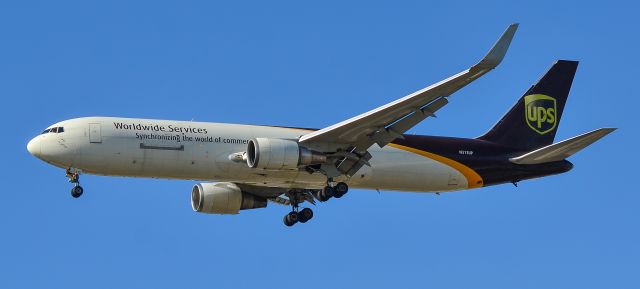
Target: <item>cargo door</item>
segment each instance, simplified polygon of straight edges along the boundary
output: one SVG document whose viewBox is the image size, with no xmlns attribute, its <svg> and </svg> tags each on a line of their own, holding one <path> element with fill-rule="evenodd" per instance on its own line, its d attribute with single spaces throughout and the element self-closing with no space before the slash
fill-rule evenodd
<svg viewBox="0 0 640 289">
<path fill-rule="evenodd" d="M 100 143 L 102 142 L 101 133 L 101 125 L 98 123 L 90 123 L 89 126 L 89 131 L 90 143 Z"/>
</svg>

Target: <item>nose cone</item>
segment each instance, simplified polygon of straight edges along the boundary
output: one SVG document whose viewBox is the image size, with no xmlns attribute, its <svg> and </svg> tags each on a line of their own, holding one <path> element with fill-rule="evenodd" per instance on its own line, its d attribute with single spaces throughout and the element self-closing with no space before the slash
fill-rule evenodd
<svg viewBox="0 0 640 289">
<path fill-rule="evenodd" d="M 34 138 L 27 144 L 27 149 L 29 152 L 31 154 L 37 157 L 39 157 L 41 153 L 41 145 L 38 139 L 38 137 Z"/>
</svg>

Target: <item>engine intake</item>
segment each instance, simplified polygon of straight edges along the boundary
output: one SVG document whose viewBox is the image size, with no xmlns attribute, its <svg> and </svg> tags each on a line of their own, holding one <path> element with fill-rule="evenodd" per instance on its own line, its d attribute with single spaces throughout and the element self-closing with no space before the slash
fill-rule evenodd
<svg viewBox="0 0 640 289">
<path fill-rule="evenodd" d="M 201 183 L 194 185 L 191 195 L 191 203 L 193 210 L 201 213 L 218 214 L 237 214 L 241 210 L 259 208 L 263 208 L 267 206 L 267 199 L 243 192 L 236 184 L 225 182 L 218 182 L 216 183 Z"/>
<path fill-rule="evenodd" d="M 292 170 L 302 166 L 325 163 L 327 159 L 326 155 L 306 148 L 299 145 L 298 142 L 292 140 L 265 138 L 257 138 L 249 140 L 247 148 L 247 165 L 252 168 L 256 168 L 268 170 Z"/>
</svg>

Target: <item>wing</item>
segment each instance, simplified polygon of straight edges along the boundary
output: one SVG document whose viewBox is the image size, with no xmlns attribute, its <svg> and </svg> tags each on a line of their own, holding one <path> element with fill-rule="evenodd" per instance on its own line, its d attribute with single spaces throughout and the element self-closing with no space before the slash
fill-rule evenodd
<svg viewBox="0 0 640 289">
<path fill-rule="evenodd" d="M 429 116 L 434 116 L 434 112 L 446 105 L 448 101 L 446 97 L 450 95 L 496 67 L 502 60 L 506 53 L 519 24 L 512 24 L 506 30 L 484 58 L 474 66 L 437 83 L 392 102 L 352 118 L 320 130 L 302 136 L 299 141 L 303 143 L 327 143 L 340 144 L 357 149 L 357 151 L 365 151 L 376 142 L 381 148 L 398 137 L 402 137 L 402 134 Z"/>
</svg>

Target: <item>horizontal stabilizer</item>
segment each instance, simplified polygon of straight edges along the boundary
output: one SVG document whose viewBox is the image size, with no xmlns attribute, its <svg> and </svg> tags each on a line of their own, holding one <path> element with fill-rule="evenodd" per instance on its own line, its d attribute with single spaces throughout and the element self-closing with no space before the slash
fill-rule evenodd
<svg viewBox="0 0 640 289">
<path fill-rule="evenodd" d="M 565 159 L 595 142 L 617 129 L 615 128 L 601 128 L 560 142 L 543 147 L 514 158 L 510 158 L 510 161 L 517 164 L 537 164 L 564 160 Z"/>
</svg>

